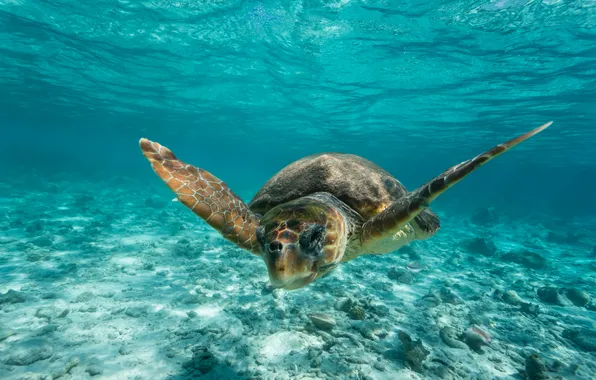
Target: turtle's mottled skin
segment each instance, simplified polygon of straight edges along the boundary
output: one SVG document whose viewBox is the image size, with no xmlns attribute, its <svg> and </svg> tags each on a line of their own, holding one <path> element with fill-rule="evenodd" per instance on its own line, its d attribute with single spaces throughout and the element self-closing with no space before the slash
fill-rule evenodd
<svg viewBox="0 0 596 380">
<path fill-rule="evenodd" d="M 229 240 L 264 259 L 273 286 L 288 289 L 300 288 L 329 273 L 340 264 L 364 254 L 382 254 L 394 251 L 414 240 L 426 239 L 435 234 L 440 226 L 438 217 L 429 209 L 430 202 L 474 170 L 498 155 L 547 128 L 552 123 L 548 123 L 527 133 L 495 147 L 484 153 L 450 168 L 414 191 L 409 192 L 400 182 L 383 169 L 368 160 L 351 154 L 327 153 L 308 156 L 288 165 L 270 179 L 247 205 L 220 180 L 207 171 L 182 162 L 167 148 L 146 139 L 140 139 L 141 149 L 155 171 L 184 204 Z"/>
</svg>

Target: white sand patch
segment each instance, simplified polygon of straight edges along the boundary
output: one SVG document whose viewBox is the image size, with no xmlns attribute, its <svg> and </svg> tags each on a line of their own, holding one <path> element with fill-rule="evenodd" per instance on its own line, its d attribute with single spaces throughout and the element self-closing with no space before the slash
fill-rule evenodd
<svg viewBox="0 0 596 380">
<path fill-rule="evenodd" d="M 197 311 L 198 316 L 205 318 L 212 318 L 216 317 L 220 314 L 223 309 L 223 307 L 213 304 L 209 304 L 211 305 L 203 305 L 195 309 L 194 309 L 196 313 Z"/>
<path fill-rule="evenodd" d="M 312 347 L 321 347 L 323 343 L 321 338 L 299 332 L 291 331 L 280 331 L 265 338 L 261 346 L 260 353 L 270 361 L 275 362 L 280 361 L 293 350 L 302 351 Z"/>
<path fill-rule="evenodd" d="M 112 256 L 109 261 L 114 264 L 126 266 L 134 266 L 139 265 L 143 262 L 140 258 L 132 256 Z"/>
</svg>

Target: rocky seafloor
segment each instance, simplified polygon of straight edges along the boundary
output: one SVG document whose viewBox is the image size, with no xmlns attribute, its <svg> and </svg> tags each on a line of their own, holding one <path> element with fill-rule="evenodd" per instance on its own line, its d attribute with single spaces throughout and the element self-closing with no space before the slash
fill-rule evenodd
<svg viewBox="0 0 596 380">
<path fill-rule="evenodd" d="M 443 227 L 436 236 L 388 255 L 362 257 L 341 266 L 334 274 L 297 291 L 272 290 L 268 285 L 266 269 L 260 258 L 232 246 L 180 204 L 169 201 L 172 196 L 163 187 L 145 188 L 119 179 L 106 183 L 56 181 L 33 186 L 16 181 L 0 184 L 0 379 L 176 379 L 196 378 L 231 379 L 596 379 L 596 240 L 593 220 L 558 219 L 536 213 L 516 221 L 489 209 L 481 209 L 471 215 L 439 212 Z"/>
</svg>

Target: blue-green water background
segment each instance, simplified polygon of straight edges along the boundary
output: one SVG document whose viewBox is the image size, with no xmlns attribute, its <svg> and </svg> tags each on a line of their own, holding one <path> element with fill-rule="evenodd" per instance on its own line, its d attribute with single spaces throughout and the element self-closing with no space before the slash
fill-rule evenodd
<svg viewBox="0 0 596 380">
<path fill-rule="evenodd" d="M 135 186 L 155 186 L 166 193 L 137 148 L 138 139 L 144 136 L 170 147 L 180 158 L 215 173 L 246 200 L 276 171 L 293 160 L 314 152 L 337 151 L 359 154 L 385 167 L 409 188 L 416 187 L 448 167 L 549 120 L 556 121 L 551 128 L 486 166 L 440 199 L 436 207 L 446 210 L 471 209 L 481 206 L 497 206 L 503 212 L 522 214 L 538 211 L 565 217 L 593 214 L 596 210 L 594 193 L 596 159 L 596 1 L 586 1 L 348 1 L 233 1 L 100 0 L 95 2 L 2 0 L 0 4 L 0 111 L 2 170 L 5 180 L 22 175 L 43 180 L 62 178 L 94 180 L 98 186 L 119 185 L 114 176 L 131 177 Z"/>
</svg>

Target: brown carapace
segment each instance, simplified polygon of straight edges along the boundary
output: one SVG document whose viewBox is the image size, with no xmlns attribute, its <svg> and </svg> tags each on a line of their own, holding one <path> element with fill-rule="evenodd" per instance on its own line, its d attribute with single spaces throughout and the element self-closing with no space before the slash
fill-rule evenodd
<svg viewBox="0 0 596 380">
<path fill-rule="evenodd" d="M 394 251 L 414 240 L 427 239 L 436 233 L 440 225 L 437 215 L 430 210 L 429 205 L 441 194 L 480 166 L 547 128 L 550 122 L 495 147 L 473 158 L 452 167 L 415 190 L 410 192 L 386 171 L 364 158 L 348 154 L 330 153 L 308 156 L 285 167 L 268 181 L 248 205 L 236 195 L 218 178 L 206 171 L 180 161 L 169 149 L 144 138 L 140 140 L 141 150 L 159 176 L 176 195 L 181 202 L 237 246 L 263 257 L 266 264 L 271 282 L 276 287 L 291 289 L 300 288 L 328 274 L 340 264 L 364 254 L 381 254 Z"/>
</svg>

